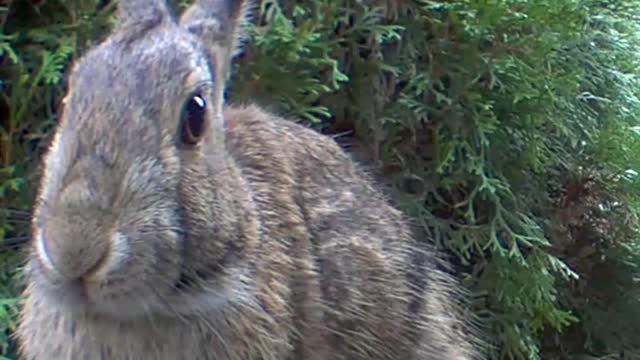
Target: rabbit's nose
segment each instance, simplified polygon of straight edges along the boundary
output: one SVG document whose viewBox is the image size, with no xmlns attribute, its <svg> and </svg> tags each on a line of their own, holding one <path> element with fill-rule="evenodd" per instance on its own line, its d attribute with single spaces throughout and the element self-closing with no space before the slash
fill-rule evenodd
<svg viewBox="0 0 640 360">
<path fill-rule="evenodd" d="M 84 279 L 91 278 L 94 280 L 97 275 L 106 273 L 104 267 L 107 266 L 111 248 L 109 240 L 104 238 L 91 238 L 83 237 L 71 234 L 63 229 L 49 229 L 45 228 L 40 228 L 37 241 L 39 255 L 42 262 L 48 269 L 70 280 Z"/>
</svg>

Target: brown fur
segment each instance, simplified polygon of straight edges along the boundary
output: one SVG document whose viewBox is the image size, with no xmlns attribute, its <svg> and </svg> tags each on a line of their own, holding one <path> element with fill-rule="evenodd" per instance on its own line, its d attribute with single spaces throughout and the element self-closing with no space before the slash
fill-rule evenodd
<svg viewBox="0 0 640 360">
<path fill-rule="evenodd" d="M 87 54 L 74 68 L 63 117 L 44 164 L 45 170 L 33 222 L 35 236 L 26 274 L 28 279 L 17 334 L 23 359 L 192 359 L 229 360 L 366 359 L 465 360 L 477 357 L 474 340 L 457 307 L 458 285 L 451 277 L 437 268 L 438 256 L 414 240 L 402 213 L 394 209 L 353 161 L 331 139 L 251 105 L 222 107 L 222 93 L 229 59 L 235 51 L 248 6 L 231 1 L 201 0 L 177 24 L 161 1 L 134 0 L 124 3 L 118 28 L 110 38 Z M 178 141 L 183 105 L 197 88 L 209 100 L 205 138 L 190 148 Z"/>
</svg>

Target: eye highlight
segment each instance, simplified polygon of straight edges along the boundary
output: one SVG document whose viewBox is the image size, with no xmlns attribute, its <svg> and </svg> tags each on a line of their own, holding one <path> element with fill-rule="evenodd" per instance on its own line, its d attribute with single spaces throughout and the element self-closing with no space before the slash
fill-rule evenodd
<svg viewBox="0 0 640 360">
<path fill-rule="evenodd" d="M 183 110 L 181 123 L 182 129 L 181 134 L 183 143 L 189 145 L 195 145 L 200 141 L 206 128 L 206 117 L 207 103 L 203 96 L 199 94 L 194 94 L 187 102 Z"/>
</svg>

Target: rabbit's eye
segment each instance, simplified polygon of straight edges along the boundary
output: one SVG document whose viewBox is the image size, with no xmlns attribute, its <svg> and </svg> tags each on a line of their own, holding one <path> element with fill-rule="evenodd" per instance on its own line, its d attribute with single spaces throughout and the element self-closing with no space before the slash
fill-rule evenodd
<svg viewBox="0 0 640 360">
<path fill-rule="evenodd" d="M 188 101 L 184 109 L 182 123 L 182 140 L 185 144 L 194 145 L 200 140 L 205 130 L 206 112 L 206 102 L 202 96 L 198 95 L 194 95 Z"/>
</svg>

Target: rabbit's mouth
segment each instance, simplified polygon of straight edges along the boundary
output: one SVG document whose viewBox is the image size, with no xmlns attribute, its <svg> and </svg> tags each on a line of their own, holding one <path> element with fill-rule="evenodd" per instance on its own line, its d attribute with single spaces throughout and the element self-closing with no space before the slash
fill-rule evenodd
<svg viewBox="0 0 640 360">
<path fill-rule="evenodd" d="M 36 237 L 28 274 L 33 281 L 34 287 L 31 291 L 44 292 L 44 298 L 54 301 L 51 305 L 62 308 L 75 313 L 94 314 L 109 317 L 129 320 L 136 317 L 152 315 L 164 306 L 166 295 L 161 293 L 168 291 L 153 285 L 153 279 L 146 279 L 141 274 L 131 276 L 125 272 L 116 271 L 121 267 L 131 270 L 130 260 L 123 256 L 124 251 L 121 247 L 126 245 L 124 239 L 116 241 L 116 251 L 110 251 L 82 276 L 72 277 L 59 270 L 59 265 L 49 254 L 46 242 Z"/>
<path fill-rule="evenodd" d="M 193 315 L 223 311 L 227 306 L 250 305 L 255 303 L 255 283 L 248 278 L 246 271 L 238 271 L 228 279 L 200 290 L 186 291 L 174 288 L 170 291 L 159 293 L 165 289 L 147 287 L 143 281 L 134 284 L 123 279 L 111 279 L 107 282 L 93 283 L 75 279 L 74 280 L 48 275 L 41 262 L 32 257 L 28 274 L 31 278 L 32 291 L 40 294 L 39 298 L 51 300 L 48 306 L 61 309 L 62 313 L 76 314 L 76 316 L 89 316 L 126 322 L 143 319 L 148 320 L 152 318 L 183 318 Z"/>
<path fill-rule="evenodd" d="M 168 300 L 166 295 L 160 295 L 156 289 L 152 289 L 142 283 L 133 283 L 126 281 L 110 280 L 106 282 L 92 282 L 81 279 L 71 279 L 53 276 L 44 268 L 40 261 L 32 258 L 28 275 L 31 279 L 32 287 L 30 291 L 41 294 L 40 298 L 47 299 L 49 306 L 61 309 L 62 313 L 70 313 L 80 315 L 88 315 L 124 321 L 128 321 L 144 317 L 155 316 L 164 311 L 165 305 Z"/>
</svg>

